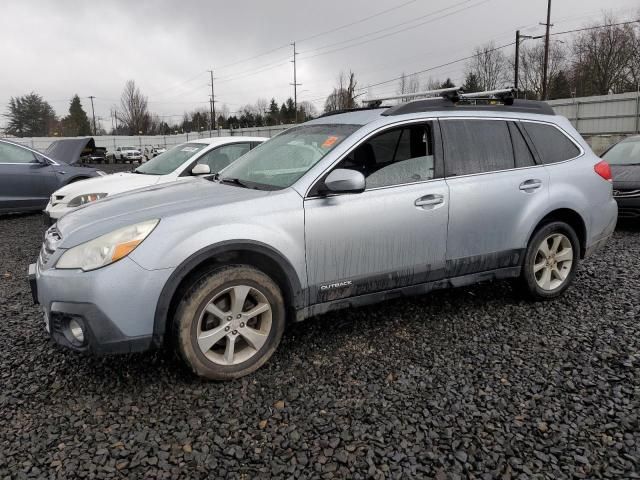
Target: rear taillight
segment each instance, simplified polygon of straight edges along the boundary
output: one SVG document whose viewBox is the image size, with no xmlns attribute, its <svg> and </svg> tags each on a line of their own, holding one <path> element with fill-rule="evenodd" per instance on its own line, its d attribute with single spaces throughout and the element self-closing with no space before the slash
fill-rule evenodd
<svg viewBox="0 0 640 480">
<path fill-rule="evenodd" d="M 612 181 L 612 175 L 610 165 L 605 161 L 603 160 L 599 162 L 594 166 L 594 171 L 604 179 L 608 181 Z"/>
</svg>

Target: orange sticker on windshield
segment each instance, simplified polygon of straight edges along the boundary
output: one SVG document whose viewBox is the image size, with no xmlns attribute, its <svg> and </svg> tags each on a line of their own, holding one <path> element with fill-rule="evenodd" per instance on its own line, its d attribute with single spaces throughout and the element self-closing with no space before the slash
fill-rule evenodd
<svg viewBox="0 0 640 480">
<path fill-rule="evenodd" d="M 333 145 L 335 144 L 338 139 L 338 137 L 334 136 L 329 136 L 322 145 L 322 148 L 329 148 Z"/>
</svg>

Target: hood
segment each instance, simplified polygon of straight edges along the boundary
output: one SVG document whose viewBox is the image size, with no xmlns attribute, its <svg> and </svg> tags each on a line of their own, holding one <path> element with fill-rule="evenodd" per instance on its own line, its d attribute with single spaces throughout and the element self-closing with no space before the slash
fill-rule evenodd
<svg viewBox="0 0 640 480">
<path fill-rule="evenodd" d="M 161 180 L 161 176 L 153 175 L 137 174 L 126 172 L 117 173 L 89 179 L 78 182 L 72 183 L 56 191 L 55 195 L 60 196 L 65 195 L 64 203 L 79 195 L 94 193 L 105 193 L 109 196 L 149 186 L 154 185 Z"/>
<path fill-rule="evenodd" d="M 194 178 L 193 181 L 177 182 L 157 185 L 136 191 L 106 198 L 79 208 L 63 216 L 56 224 L 62 238 L 61 248 L 69 248 L 112 231 L 118 228 L 152 219 L 160 219 L 176 215 L 193 214 L 202 210 L 217 206 L 261 198 L 276 192 L 250 189 L 221 184 L 200 178 Z"/>
<path fill-rule="evenodd" d="M 625 188 L 640 188 L 640 165 L 610 165 L 613 177 L 613 181 L 614 187 Z"/>
<path fill-rule="evenodd" d="M 96 147 L 94 139 L 91 137 L 85 137 L 83 138 L 72 138 L 56 140 L 50 144 L 48 148 L 44 151 L 45 155 L 54 160 L 66 163 L 71 165 L 78 162 L 82 156 L 91 154 L 96 151 Z"/>
</svg>

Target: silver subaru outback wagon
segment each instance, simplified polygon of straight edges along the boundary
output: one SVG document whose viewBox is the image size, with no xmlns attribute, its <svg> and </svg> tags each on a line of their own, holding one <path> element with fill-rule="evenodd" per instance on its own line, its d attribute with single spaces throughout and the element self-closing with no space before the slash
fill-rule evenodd
<svg viewBox="0 0 640 480">
<path fill-rule="evenodd" d="M 74 350 L 101 353 L 132 352 L 171 344 L 195 374 L 211 379 L 233 379 L 254 371 L 272 357 L 287 323 L 338 309 L 487 280 L 513 278 L 534 301 L 561 296 L 573 281 L 579 262 L 603 244 L 614 231 L 617 215 L 608 165 L 596 156 L 566 119 L 555 115 L 547 104 L 504 97 L 502 101 L 460 97 L 417 100 L 390 107 L 375 107 L 325 116 L 290 129 L 252 150 L 214 178 L 148 189 L 105 198 L 69 214 L 47 231 L 38 261 L 29 267 L 32 291 L 43 310 L 46 328 L 57 343 Z"/>
</svg>

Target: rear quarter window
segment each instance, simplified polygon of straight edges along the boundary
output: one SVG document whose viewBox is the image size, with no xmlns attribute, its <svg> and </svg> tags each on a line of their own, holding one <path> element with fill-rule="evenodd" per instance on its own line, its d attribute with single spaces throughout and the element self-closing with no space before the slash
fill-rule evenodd
<svg viewBox="0 0 640 480">
<path fill-rule="evenodd" d="M 539 155 L 541 162 L 545 164 L 555 163 L 565 161 L 576 157 L 580 155 L 580 149 L 562 132 L 554 126 L 543 124 L 527 122 L 522 122 L 521 124 L 531 139 L 532 142 Z"/>
</svg>

